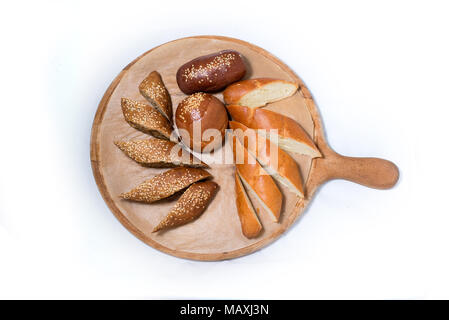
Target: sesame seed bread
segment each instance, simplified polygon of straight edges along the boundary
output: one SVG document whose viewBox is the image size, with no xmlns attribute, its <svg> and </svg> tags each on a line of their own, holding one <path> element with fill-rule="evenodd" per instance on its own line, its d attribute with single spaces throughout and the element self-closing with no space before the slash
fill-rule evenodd
<svg viewBox="0 0 449 320">
<path fill-rule="evenodd" d="M 226 104 L 230 104 L 243 105 L 252 108 L 263 107 L 268 103 L 278 101 L 294 94 L 298 89 L 299 84 L 282 80 L 267 78 L 259 78 L 257 79 L 250 79 L 237 82 L 227 87 L 223 93 L 223 97 Z"/>
<path fill-rule="evenodd" d="M 256 160 L 252 155 L 251 156 L 235 136 L 233 136 L 233 146 L 235 165 L 240 178 L 247 192 L 258 200 L 262 207 L 271 217 L 274 222 L 278 222 L 280 217 L 283 197 L 281 192 L 272 178 L 268 173 Z"/>
<path fill-rule="evenodd" d="M 143 139 L 127 141 L 116 141 L 113 143 L 129 157 L 143 166 L 152 167 L 158 167 L 160 168 L 165 167 L 186 166 L 193 167 L 208 168 L 207 164 L 202 162 L 187 151 L 181 147 L 181 145 L 170 141 L 153 138 L 151 139 Z"/>
<path fill-rule="evenodd" d="M 226 109 L 223 103 L 218 99 L 212 95 L 200 92 L 191 95 L 182 100 L 179 104 L 176 110 L 175 119 L 176 125 L 180 131 L 181 138 L 185 144 L 190 146 L 191 149 L 200 152 L 209 152 L 221 145 L 225 137 L 225 131 L 228 125 L 228 117 Z M 209 137 L 205 131 L 209 129 L 216 129 L 220 136 L 216 135 Z M 194 134 L 194 125 L 201 125 L 201 134 Z"/>
<path fill-rule="evenodd" d="M 164 84 L 160 74 L 156 71 L 152 71 L 139 85 L 139 90 L 143 97 L 158 111 L 164 116 L 172 123 L 173 119 L 172 103 L 170 95 Z"/>
<path fill-rule="evenodd" d="M 234 134 L 244 146 L 249 153 L 257 159 L 262 166 L 274 179 L 288 188 L 292 192 L 301 198 L 304 198 L 304 190 L 300 171 L 297 164 L 290 155 L 283 151 L 274 143 L 264 137 L 257 134 L 256 130 L 250 129 L 239 122 L 231 121 L 230 126 Z"/>
<path fill-rule="evenodd" d="M 321 157 L 321 153 L 315 145 L 313 141 L 301 126 L 301 125 L 294 120 L 288 117 L 266 109 L 254 109 L 244 106 L 232 105 L 228 105 L 227 109 L 234 120 L 241 123 L 250 128 L 255 129 L 276 129 L 278 134 L 266 132 L 266 137 L 279 145 L 280 148 L 287 151 L 309 156 L 313 158 Z"/>
<path fill-rule="evenodd" d="M 228 85 L 243 78 L 246 72 L 246 66 L 240 53 L 233 50 L 224 50 L 219 52 L 214 53 L 196 58 L 186 63 L 179 68 L 176 75 L 176 79 L 179 87 L 184 94 L 191 94 L 197 92 L 217 92 L 224 88 Z"/>
<path fill-rule="evenodd" d="M 198 182 L 191 185 L 182 195 L 168 214 L 153 230 L 154 232 L 183 225 L 192 221 L 200 216 L 206 209 L 208 205 L 218 190 L 218 184 L 212 181 L 206 181 L 204 182 Z"/>
<path fill-rule="evenodd" d="M 126 98 L 122 98 L 121 103 L 122 111 L 126 121 L 134 128 L 141 131 L 152 135 L 158 138 L 170 140 L 173 129 L 169 121 L 159 112 L 149 105 Z"/>
<path fill-rule="evenodd" d="M 157 175 L 150 179 L 140 184 L 128 192 L 124 193 L 120 195 L 123 199 L 136 201 L 150 203 L 166 198 L 186 188 L 192 184 L 201 180 L 212 177 L 207 171 L 198 168 L 178 167 Z"/>
<path fill-rule="evenodd" d="M 241 225 L 242 232 L 245 237 L 250 238 L 254 238 L 258 236 L 262 230 L 262 226 L 253 207 L 236 170 L 235 175 L 235 186 L 236 200 L 236 204 Z"/>
</svg>

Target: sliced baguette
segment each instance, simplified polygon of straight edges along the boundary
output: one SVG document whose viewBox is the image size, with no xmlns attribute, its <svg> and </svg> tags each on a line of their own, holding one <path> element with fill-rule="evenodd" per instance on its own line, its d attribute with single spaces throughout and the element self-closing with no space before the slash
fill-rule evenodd
<svg viewBox="0 0 449 320">
<path fill-rule="evenodd" d="M 265 106 L 268 103 L 277 101 L 288 97 L 294 94 L 298 89 L 299 85 L 296 83 L 283 80 L 268 78 L 259 78 L 257 79 L 250 79 L 237 82 L 227 87 L 223 93 L 223 97 L 226 104 L 233 104 L 247 106 L 251 108 L 256 108 Z"/>
<path fill-rule="evenodd" d="M 254 158 L 246 150 L 236 137 L 234 135 L 233 140 L 234 157 L 236 168 L 244 186 L 248 193 L 256 198 L 263 208 L 271 217 L 273 221 L 278 222 L 280 217 L 283 197 L 277 186 L 271 177 Z"/>
<path fill-rule="evenodd" d="M 150 203 L 166 198 L 186 188 L 192 184 L 201 180 L 211 177 L 211 175 L 205 170 L 198 168 L 178 167 L 157 175 L 150 179 L 140 184 L 128 192 L 124 193 L 120 195 L 123 199 L 136 201 Z"/>
<path fill-rule="evenodd" d="M 169 213 L 153 230 L 154 232 L 183 225 L 199 217 L 205 210 L 213 197 L 218 190 L 218 185 L 212 181 L 207 181 L 203 182 L 198 182 L 191 185 L 182 195 Z"/>
<path fill-rule="evenodd" d="M 173 130 L 172 126 L 168 120 L 159 112 L 156 109 L 149 105 L 126 98 L 122 98 L 121 103 L 122 111 L 126 121 L 134 128 L 141 131 L 152 135 L 156 137 L 169 140 Z"/>
<path fill-rule="evenodd" d="M 170 95 L 164 84 L 160 74 L 156 71 L 152 71 L 139 85 L 139 90 L 143 97 L 158 111 L 164 116 L 172 123 L 173 121 L 173 116 L 172 103 Z"/>
<path fill-rule="evenodd" d="M 151 139 L 142 139 L 127 141 L 116 141 L 113 143 L 129 157 L 143 166 L 152 167 L 168 167 L 183 166 L 207 168 L 207 164 L 202 162 L 180 146 L 180 145 L 170 141 L 155 138 Z"/>
<path fill-rule="evenodd" d="M 288 117 L 272 111 L 264 109 L 252 109 L 248 107 L 235 105 L 229 105 L 227 108 L 233 120 L 239 122 L 252 129 L 265 129 L 267 130 L 265 134 L 267 138 L 278 144 L 280 148 L 287 151 L 305 155 L 312 157 L 312 158 L 321 157 L 321 153 L 315 145 L 313 141 L 301 126 L 294 120 Z M 275 129 L 278 133 L 270 133 L 269 129 Z"/>
<path fill-rule="evenodd" d="M 242 184 L 242 183 L 240 178 L 236 170 L 235 175 L 235 184 L 236 200 L 236 204 L 241 225 L 242 232 L 245 237 L 250 238 L 254 238 L 258 236 L 262 230 L 262 226 L 260 222 L 249 198 Z"/>
<path fill-rule="evenodd" d="M 304 190 L 300 171 L 297 164 L 293 159 L 293 158 L 283 151 L 274 143 L 264 137 L 257 134 L 255 130 L 249 128 L 239 122 L 231 121 L 229 124 L 234 134 L 249 152 L 253 156 L 254 156 L 266 171 L 271 175 L 280 183 L 287 187 L 291 191 L 300 197 L 304 199 Z"/>
</svg>

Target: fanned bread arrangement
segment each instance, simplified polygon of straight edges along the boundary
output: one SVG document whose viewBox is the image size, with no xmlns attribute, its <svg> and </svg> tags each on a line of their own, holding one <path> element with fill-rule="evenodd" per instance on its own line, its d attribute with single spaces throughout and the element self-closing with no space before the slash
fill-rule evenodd
<svg viewBox="0 0 449 320">
<path fill-rule="evenodd" d="M 190 222 L 201 215 L 217 191 L 218 185 L 213 181 L 198 182 L 212 177 L 210 173 L 200 168 L 209 168 L 208 165 L 195 157 L 179 143 L 177 137 L 173 135 L 173 115 L 171 97 L 163 82 L 162 77 L 157 71 L 153 71 L 139 84 L 139 90 L 142 95 L 151 105 L 126 98 L 121 98 L 121 108 L 126 122 L 132 127 L 155 137 L 148 139 L 137 139 L 126 141 L 118 140 L 113 143 L 130 158 L 144 167 L 163 168 L 176 167 L 151 178 L 138 185 L 131 190 L 120 195 L 124 200 L 152 203 L 169 197 L 179 192 L 185 191 L 168 215 L 154 228 L 153 232 L 178 226 Z"/>
<path fill-rule="evenodd" d="M 300 199 L 306 198 L 299 166 L 291 156 L 283 150 L 315 158 L 322 155 L 313 141 L 298 122 L 286 116 L 263 108 L 270 103 L 288 98 L 297 92 L 299 85 L 285 80 L 266 78 L 242 80 L 229 86 L 223 91 L 223 97 L 228 111 L 233 121 L 229 122 L 233 133 L 234 151 L 234 159 L 236 163 L 236 172 L 240 179 L 236 181 L 236 194 L 237 208 L 241 224 L 243 235 L 248 238 L 255 237 L 257 225 L 252 214 L 251 207 L 246 204 L 252 200 L 243 197 L 249 193 L 272 218 L 274 222 L 279 222 L 283 197 L 273 180 L 285 186 Z M 256 164 L 241 163 L 242 159 L 250 161 L 257 160 Z M 238 182 L 242 182 L 243 190 L 248 193 L 243 194 Z M 247 222 L 250 217 L 252 222 L 250 229 Z M 258 230 L 256 234 L 260 234 L 262 230 Z"/>
<path fill-rule="evenodd" d="M 149 104 L 122 97 L 121 106 L 125 121 L 132 127 L 154 137 L 146 139 L 121 139 L 114 142 L 124 154 L 142 166 L 156 168 L 172 168 L 142 182 L 119 196 L 125 200 L 153 204 L 163 199 L 172 200 L 174 194 L 182 194 L 167 215 L 153 227 L 153 232 L 174 228 L 196 220 L 203 214 L 219 188 L 210 173 L 203 169 L 209 166 L 194 156 L 188 149 L 202 154 L 222 145 L 225 140 L 225 130 L 230 127 L 234 163 L 235 199 L 243 237 L 256 238 L 263 233 L 263 223 L 277 223 L 282 219 L 283 195 L 279 186 L 285 186 L 286 192 L 294 193 L 299 201 L 307 196 L 299 165 L 287 152 L 293 152 L 313 158 L 322 156 L 311 138 L 297 121 L 282 114 L 264 109 L 270 103 L 290 97 L 298 91 L 299 84 L 287 80 L 270 78 L 242 79 L 247 72 L 246 60 L 239 52 L 232 50 L 223 50 L 188 61 L 180 67 L 169 83 L 176 79 L 180 91 L 186 95 L 179 104 L 173 120 L 172 100 L 161 76 L 156 70 L 149 73 L 140 83 L 138 90 Z M 259 215 L 261 209 L 271 217 L 270 221 L 264 222 Z M 224 104 L 214 93 L 222 91 Z M 199 127 L 199 141 L 195 140 L 195 128 Z M 232 119 L 228 119 L 228 112 Z"/>
</svg>

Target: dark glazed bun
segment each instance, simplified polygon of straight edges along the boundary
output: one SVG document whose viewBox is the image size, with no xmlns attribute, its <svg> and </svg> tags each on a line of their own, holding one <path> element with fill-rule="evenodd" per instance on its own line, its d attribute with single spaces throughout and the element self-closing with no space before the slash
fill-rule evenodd
<svg viewBox="0 0 449 320">
<path fill-rule="evenodd" d="M 188 62 L 183 65 L 178 69 L 176 77 L 179 88 L 186 94 L 191 94 L 197 92 L 216 92 L 226 87 L 226 86 L 243 78 L 246 72 L 246 67 L 242 58 L 241 54 L 233 50 L 224 50 L 219 52 L 199 57 Z"/>
<path fill-rule="evenodd" d="M 184 143 L 194 150 L 199 152 L 204 151 L 210 151 L 222 144 L 225 135 L 225 131 L 228 125 L 228 118 L 226 110 L 222 102 L 215 97 L 209 94 L 200 92 L 192 95 L 181 101 L 176 111 L 175 120 L 177 126 L 181 137 Z M 209 129 L 217 129 L 216 134 L 211 137 L 203 134 Z M 194 128 L 202 129 L 198 131 L 197 136 L 194 136 Z"/>
</svg>

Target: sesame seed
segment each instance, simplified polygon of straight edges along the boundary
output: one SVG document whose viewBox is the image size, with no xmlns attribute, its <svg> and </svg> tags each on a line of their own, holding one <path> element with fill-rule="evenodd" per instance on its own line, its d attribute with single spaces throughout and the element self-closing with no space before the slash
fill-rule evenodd
<svg viewBox="0 0 449 320">
<path fill-rule="evenodd" d="M 179 226 L 187 223 L 199 217 L 204 211 L 217 189 L 217 184 L 209 181 L 210 182 L 198 182 L 191 185 L 180 198 L 166 217 L 154 228 L 153 232 L 168 228 Z"/>
<path fill-rule="evenodd" d="M 132 99 L 122 98 L 121 103 L 123 113 L 126 121 L 133 127 L 144 132 L 148 133 L 152 133 L 153 130 L 159 132 L 162 137 L 169 139 L 173 129 L 167 119 L 152 107 L 146 104 L 131 100 Z"/>
<path fill-rule="evenodd" d="M 208 177 L 211 175 L 206 171 L 202 169 L 190 168 L 184 168 L 182 167 L 169 170 L 161 174 L 155 176 L 139 185 L 130 191 L 121 195 L 125 199 L 146 202 L 150 203 L 170 196 L 179 191 L 187 187 L 193 183 Z"/>
<path fill-rule="evenodd" d="M 152 105 L 166 117 L 171 121 L 172 113 L 172 106 L 171 99 L 170 95 L 165 86 L 159 73 L 153 70 L 140 84 L 139 89 L 141 93 Z"/>
<path fill-rule="evenodd" d="M 177 115 L 185 122 L 187 118 L 197 119 L 196 120 L 201 118 L 201 112 L 200 107 L 204 100 L 205 100 L 206 94 L 201 92 L 199 92 L 191 95 L 186 98 L 180 103 L 180 108 L 181 106 L 180 113 Z"/>
<path fill-rule="evenodd" d="M 208 78 L 211 72 L 215 72 L 214 75 L 217 76 L 217 71 L 225 72 L 229 69 L 231 65 L 233 60 L 235 60 L 235 53 L 224 53 L 214 57 L 214 59 L 205 65 L 200 65 L 196 66 L 193 64 L 188 68 L 185 69 L 182 76 L 185 80 L 191 80 L 205 77 L 211 82 Z"/>
<path fill-rule="evenodd" d="M 126 155 L 143 166 L 156 167 L 190 166 L 197 167 L 207 167 L 207 165 L 197 159 L 187 151 L 182 149 L 178 153 L 172 152 L 172 148 L 176 146 L 176 144 L 170 141 L 153 138 L 151 139 L 124 141 L 115 141 L 116 146 L 122 150 Z"/>
</svg>

